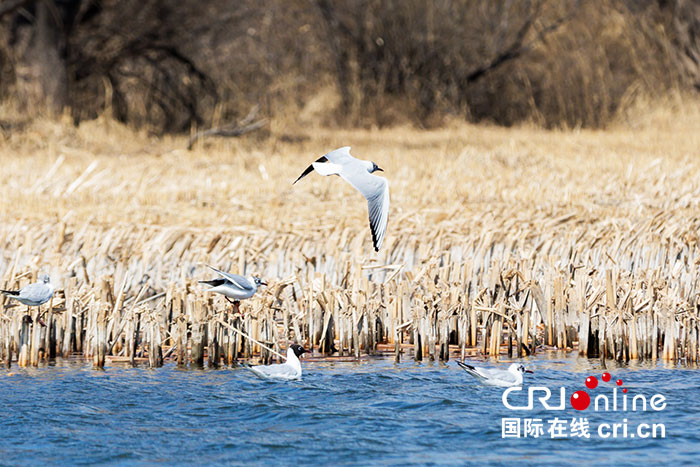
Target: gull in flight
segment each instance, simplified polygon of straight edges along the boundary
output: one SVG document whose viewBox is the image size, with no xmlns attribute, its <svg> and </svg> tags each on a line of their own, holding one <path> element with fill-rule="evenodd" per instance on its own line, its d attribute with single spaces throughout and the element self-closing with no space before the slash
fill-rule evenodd
<svg viewBox="0 0 700 467">
<path fill-rule="evenodd" d="M 282 364 L 261 365 L 246 367 L 259 377 L 264 379 L 291 380 L 300 379 L 302 375 L 302 370 L 299 358 L 303 353 L 309 352 L 298 344 L 292 344 L 287 350 L 286 362 Z"/>
<path fill-rule="evenodd" d="M 28 306 L 35 306 L 39 307 L 43 304 L 50 300 L 54 292 L 54 286 L 51 284 L 49 275 L 44 274 L 39 277 L 39 281 L 28 285 L 16 291 L 4 290 L 0 290 L 0 293 L 11 298 L 15 299 L 21 303 Z M 44 325 L 40 317 L 37 317 L 37 321 L 41 324 Z"/>
<path fill-rule="evenodd" d="M 477 367 L 457 361 L 458 365 L 471 375 L 476 377 L 483 382 L 488 385 L 504 387 L 513 386 L 522 386 L 523 382 L 523 373 L 534 373 L 530 370 L 526 370 L 523 365 L 516 363 L 511 364 L 507 370 Z"/>
<path fill-rule="evenodd" d="M 390 201 L 388 183 L 385 178 L 373 175 L 374 171 L 383 171 L 375 162 L 356 159 L 350 153 L 350 147 L 343 147 L 330 152 L 313 162 L 299 177 L 294 184 L 314 170 L 323 176 L 338 175 L 356 189 L 366 198 L 368 203 L 369 221 L 375 251 L 379 251 L 385 236 L 388 220 L 388 214 Z"/>
<path fill-rule="evenodd" d="M 256 292 L 260 285 L 268 285 L 259 278 L 255 276 L 243 276 L 224 272 L 211 266 L 207 266 L 222 277 L 214 279 L 198 282 L 210 286 L 209 291 L 221 294 L 230 302 L 238 308 L 240 300 L 252 297 Z"/>
</svg>

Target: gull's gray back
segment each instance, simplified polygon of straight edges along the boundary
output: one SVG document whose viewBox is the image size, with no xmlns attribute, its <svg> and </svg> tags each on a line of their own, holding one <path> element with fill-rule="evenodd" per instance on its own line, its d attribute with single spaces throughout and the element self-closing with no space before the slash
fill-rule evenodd
<svg viewBox="0 0 700 467">
<path fill-rule="evenodd" d="M 218 273 L 223 277 L 229 281 L 236 287 L 244 291 L 254 291 L 258 288 L 255 284 L 250 282 L 246 277 L 236 274 L 228 273 L 215 268 L 208 266 L 212 269 Z"/>
<path fill-rule="evenodd" d="M 385 178 L 376 176 L 372 174 L 368 171 L 367 161 L 357 159 L 350 155 L 350 147 L 346 146 L 332 151 L 325 156 L 329 162 L 340 165 L 341 169 L 339 175 L 361 193 L 369 201 L 373 200 L 383 195 L 387 182 Z"/>
<path fill-rule="evenodd" d="M 49 300 L 53 293 L 53 288 L 42 282 L 40 283 L 33 283 L 28 285 L 21 289 L 18 298 L 24 304 L 32 306 L 37 306 L 42 304 Z"/>
<path fill-rule="evenodd" d="M 496 368 L 477 368 L 478 372 L 484 377 L 489 380 L 494 381 L 501 381 L 505 383 L 517 383 L 519 379 L 518 375 L 514 374 L 509 371 Z"/>
</svg>

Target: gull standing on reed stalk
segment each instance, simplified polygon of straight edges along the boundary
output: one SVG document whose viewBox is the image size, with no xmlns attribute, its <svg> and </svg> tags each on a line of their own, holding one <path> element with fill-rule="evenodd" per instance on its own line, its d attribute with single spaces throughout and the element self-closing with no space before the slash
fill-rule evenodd
<svg viewBox="0 0 700 467">
<path fill-rule="evenodd" d="M 302 375 L 302 370 L 299 358 L 303 353 L 308 353 L 308 351 L 298 344 L 292 344 L 287 350 L 286 362 L 282 364 L 262 365 L 252 366 L 246 367 L 259 377 L 264 379 L 293 380 L 300 379 Z"/>
<path fill-rule="evenodd" d="M 313 162 L 299 177 L 294 184 L 314 170 L 323 176 L 338 175 L 360 192 L 367 200 L 368 204 L 369 220 L 375 251 L 379 251 L 385 236 L 388 220 L 388 214 L 390 201 L 388 183 L 386 179 L 372 174 L 376 171 L 383 171 L 375 162 L 356 159 L 350 153 L 350 147 L 343 147 L 330 152 Z"/>
<path fill-rule="evenodd" d="M 488 385 L 504 387 L 515 386 L 522 386 L 523 382 L 523 373 L 534 373 L 530 370 L 526 370 L 523 365 L 516 363 L 511 364 L 507 370 L 488 368 L 480 368 L 457 361 L 457 364 L 471 375 L 476 377 L 483 382 Z"/>
<path fill-rule="evenodd" d="M 27 306 L 35 306 L 39 307 L 43 304 L 50 300 L 54 292 L 54 286 L 51 284 L 49 275 L 44 274 L 39 276 L 39 281 L 28 285 L 16 291 L 4 290 L 0 290 L 0 293 L 14 299 Z M 38 316 L 37 320 L 43 325 L 41 320 Z"/>
<path fill-rule="evenodd" d="M 205 281 L 198 281 L 211 287 L 208 291 L 221 294 L 238 309 L 241 300 L 251 298 L 255 293 L 260 285 L 268 285 L 256 276 L 250 276 L 246 277 L 235 274 L 227 273 L 207 265 L 211 269 L 218 273 L 222 277 Z"/>
</svg>

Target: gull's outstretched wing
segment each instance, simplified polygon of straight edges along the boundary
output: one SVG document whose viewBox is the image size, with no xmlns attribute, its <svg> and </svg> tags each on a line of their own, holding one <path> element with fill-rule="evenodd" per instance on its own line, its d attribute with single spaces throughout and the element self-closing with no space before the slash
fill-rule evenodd
<svg viewBox="0 0 700 467">
<path fill-rule="evenodd" d="M 351 146 L 347 146 L 336 149 L 330 152 L 324 156 L 328 161 L 335 164 L 344 165 L 348 165 L 357 160 L 350 153 Z"/>
<path fill-rule="evenodd" d="M 294 184 L 295 184 L 300 180 L 310 173 L 314 170 L 314 164 L 317 163 L 323 163 L 328 161 L 328 159 L 324 156 L 322 156 L 322 157 L 318 159 L 313 163 L 307 167 L 304 171 L 293 183 Z"/>
<path fill-rule="evenodd" d="M 373 240 L 375 251 L 379 251 L 384 239 L 388 223 L 388 216 L 390 201 L 388 182 L 385 178 L 376 176 L 368 173 L 363 169 L 346 174 L 342 173 L 340 175 L 362 194 L 367 200 L 368 204 L 369 222 Z"/>
<path fill-rule="evenodd" d="M 346 146 L 335 150 L 321 157 L 311 164 L 305 170 L 293 183 L 294 184 L 316 169 L 318 173 L 325 176 L 330 175 L 339 174 L 343 166 L 356 160 L 350 154 L 350 147 Z"/>
<path fill-rule="evenodd" d="M 235 274 L 227 273 L 220 270 L 211 266 L 207 265 L 211 269 L 213 270 L 232 283 L 236 287 L 244 291 L 251 291 L 256 289 L 255 285 L 251 283 L 248 279 L 242 276 Z"/>
</svg>

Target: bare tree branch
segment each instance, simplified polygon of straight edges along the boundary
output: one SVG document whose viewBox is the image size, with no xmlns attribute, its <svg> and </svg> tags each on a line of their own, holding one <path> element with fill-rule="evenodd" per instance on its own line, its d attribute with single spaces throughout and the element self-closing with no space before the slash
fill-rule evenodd
<svg viewBox="0 0 700 467">
<path fill-rule="evenodd" d="M 0 18 L 7 14 L 11 13 L 24 6 L 30 3 L 35 0 L 4 0 L 0 5 Z"/>
<path fill-rule="evenodd" d="M 472 83 L 477 80 L 490 71 L 495 69 L 507 62 L 517 58 L 531 49 L 533 45 L 545 38 L 549 33 L 553 32 L 572 18 L 573 18 L 578 9 L 579 1 L 577 1 L 575 6 L 570 13 L 556 20 L 538 32 L 535 38 L 527 43 L 523 44 L 524 38 L 531 27 L 539 12 L 540 4 L 538 3 L 533 13 L 529 15 L 527 19 L 516 35 L 516 39 L 512 43 L 512 44 L 491 61 L 485 65 L 476 69 L 465 77 L 465 83 Z"/>
<path fill-rule="evenodd" d="M 259 105 L 255 105 L 248 114 L 248 115 L 235 124 L 230 124 L 219 127 L 206 130 L 195 133 L 190 139 L 188 143 L 188 150 L 191 150 L 198 139 L 205 136 L 212 136 L 235 137 L 241 136 L 245 134 L 263 128 L 268 122 L 268 120 L 264 118 L 253 122 L 255 119 L 259 110 Z"/>
</svg>

